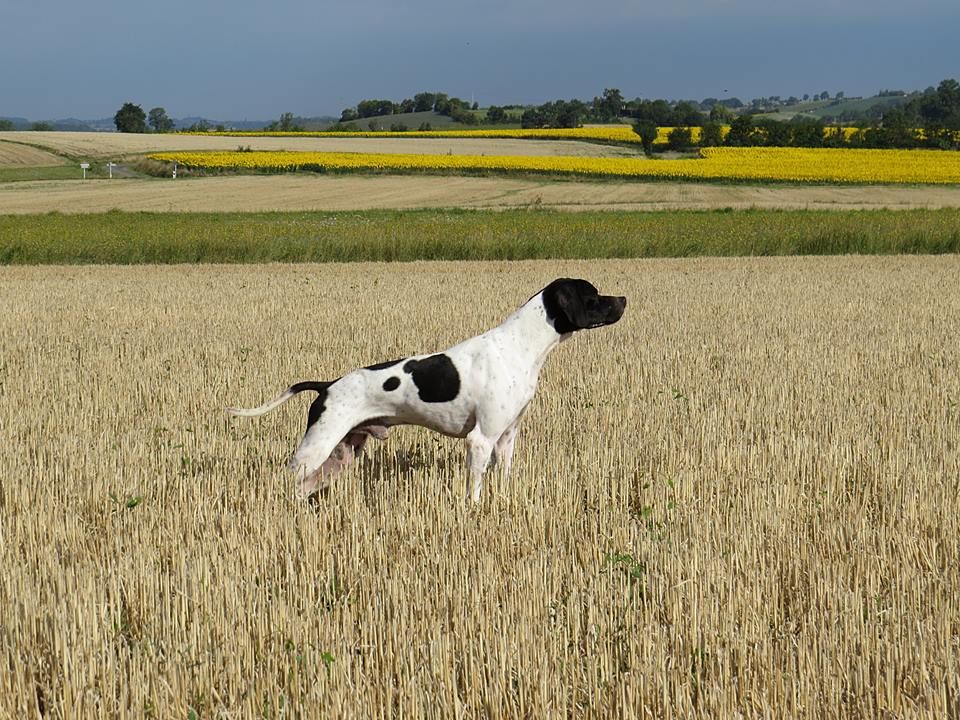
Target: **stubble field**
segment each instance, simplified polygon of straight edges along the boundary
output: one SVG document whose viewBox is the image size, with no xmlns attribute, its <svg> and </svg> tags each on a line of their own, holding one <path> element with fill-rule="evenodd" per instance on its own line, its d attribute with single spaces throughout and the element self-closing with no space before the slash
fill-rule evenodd
<svg viewBox="0 0 960 720">
<path fill-rule="evenodd" d="M 97 717 L 949 717 L 960 713 L 960 447 L 960 293 L 960 259 L 932 257 L 170 267 L 0 268 L 0 474 L 0 668 L 0 716 Z M 511 479 L 491 478 L 482 507 L 466 507 L 462 443 L 408 428 L 376 447 L 315 506 L 296 503 L 283 466 L 304 425 L 305 400 L 256 421 L 228 419 L 223 406 L 257 404 L 298 378 L 330 379 L 359 365 L 446 346 L 493 325 L 558 274 L 586 277 L 631 302 L 621 324 L 574 338 L 553 352 L 520 435 Z"/>
</svg>

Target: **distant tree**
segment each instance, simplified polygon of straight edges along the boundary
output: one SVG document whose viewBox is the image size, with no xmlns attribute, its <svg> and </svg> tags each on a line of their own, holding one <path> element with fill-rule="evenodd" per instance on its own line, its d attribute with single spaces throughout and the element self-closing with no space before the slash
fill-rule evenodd
<svg viewBox="0 0 960 720">
<path fill-rule="evenodd" d="M 634 130 L 641 140 L 641 144 L 645 153 L 648 155 L 652 154 L 654 143 L 658 136 L 658 126 L 650 120 L 644 119 L 634 123 Z"/>
<path fill-rule="evenodd" d="M 15 128 L 13 121 L 8 119 L 0 119 L 0 131 L 13 131 Z"/>
<path fill-rule="evenodd" d="M 924 145 L 934 148 L 947 149 L 956 147 L 958 143 L 956 134 L 960 129 L 960 83 L 954 79 L 946 79 L 940 83 L 936 89 L 931 88 L 909 101 L 903 109 L 906 115 L 913 120 L 914 124 L 923 128 Z"/>
<path fill-rule="evenodd" d="M 671 126 L 676 124 L 673 110 L 668 102 L 661 99 L 651 101 L 647 100 L 639 101 L 632 105 L 631 112 L 631 116 L 639 122 L 650 122 L 657 126 Z"/>
<path fill-rule="evenodd" d="M 402 100 L 398 108 L 399 113 L 407 114 L 415 112 L 415 103 L 413 99 L 407 98 Z"/>
<path fill-rule="evenodd" d="M 114 122 L 118 132 L 131 133 L 145 133 L 147 128 L 146 121 L 146 114 L 140 106 L 130 102 L 126 102 L 117 112 L 114 117 Z"/>
<path fill-rule="evenodd" d="M 755 124 L 754 136 L 756 143 L 768 146 L 781 147 L 790 146 L 792 143 L 792 136 L 790 126 L 786 123 L 774 120 L 771 118 L 764 117 L 756 119 Z"/>
<path fill-rule="evenodd" d="M 503 123 L 507 121 L 507 114 L 504 108 L 492 105 L 487 110 L 486 117 L 487 123 Z"/>
<path fill-rule="evenodd" d="M 49 131 L 53 130 L 53 124 L 46 122 L 41 121 L 37 122 L 33 122 L 29 128 L 33 131 Z"/>
<path fill-rule="evenodd" d="M 354 122 L 338 122 L 327 128 L 327 131 L 332 132 L 360 132 L 361 128 Z"/>
<path fill-rule="evenodd" d="M 714 147 L 723 145 L 724 140 L 722 131 L 723 123 L 714 120 L 710 120 L 703 123 L 701 132 L 700 147 Z"/>
<path fill-rule="evenodd" d="M 864 132 L 864 144 L 868 147 L 886 148 L 890 147 L 903 148 L 911 148 L 917 146 L 917 136 L 914 119 L 901 108 L 893 108 L 885 112 L 881 122 L 872 126 Z"/>
<path fill-rule="evenodd" d="M 673 109 L 674 118 L 673 124 L 679 126 L 700 126 L 704 120 L 704 116 L 700 111 L 698 106 L 691 102 L 685 101 L 681 101 L 676 104 Z"/>
<path fill-rule="evenodd" d="M 805 147 L 820 147 L 824 144 L 825 130 L 825 126 L 822 120 L 815 118 L 808 118 L 800 116 L 796 116 L 789 123 L 789 128 L 791 132 L 790 140 L 790 144 L 794 146 Z M 839 136 L 843 137 L 842 130 Z"/>
<path fill-rule="evenodd" d="M 414 101 L 414 112 L 423 112 L 432 111 L 435 103 L 436 97 L 435 93 L 429 93 L 423 92 L 415 95 L 413 99 Z"/>
<path fill-rule="evenodd" d="M 356 108 L 350 107 L 351 108 L 346 108 L 341 112 L 340 122 L 343 123 L 351 122 L 360 118 L 357 112 Z"/>
<path fill-rule="evenodd" d="M 545 127 L 547 123 L 544 118 L 544 114 L 540 108 L 534 108 L 526 108 L 521 115 L 521 127 L 524 129 Z"/>
<path fill-rule="evenodd" d="M 160 107 L 155 107 L 148 112 L 148 122 L 155 132 L 162 133 L 171 132 L 175 126 L 174 122 L 168 117 L 164 108 Z"/>
<path fill-rule="evenodd" d="M 734 113 L 729 108 L 717 102 L 710 110 L 709 119 L 711 122 L 718 123 L 729 124 L 734 117 Z"/>
<path fill-rule="evenodd" d="M 434 102 L 432 108 L 434 112 L 441 114 L 445 114 L 448 104 L 449 99 L 447 93 L 435 93 L 433 96 Z"/>
<path fill-rule="evenodd" d="M 622 114 L 624 107 L 624 100 L 619 89 L 615 88 L 605 88 L 601 97 L 594 97 L 592 107 L 594 118 L 601 122 L 609 122 L 618 119 Z"/>
<path fill-rule="evenodd" d="M 297 123 L 295 115 L 289 111 L 281 114 L 279 121 L 272 122 L 265 127 L 265 130 L 274 132 L 278 131 L 283 132 L 301 132 L 305 129 L 301 124 Z"/>
<path fill-rule="evenodd" d="M 753 146 L 762 144 L 763 140 L 763 134 L 757 131 L 756 121 L 753 115 L 749 114 L 743 114 L 733 119 L 730 124 L 730 130 L 726 138 L 726 144 L 733 146 Z"/>
<path fill-rule="evenodd" d="M 673 128 L 669 131 L 667 144 L 670 150 L 678 152 L 688 151 L 693 146 L 692 137 L 692 133 L 689 127 L 683 126 Z"/>
<path fill-rule="evenodd" d="M 396 105 L 390 100 L 372 100 L 363 100 L 357 104 L 357 113 L 359 118 L 366 118 L 394 114 L 396 111 Z"/>
</svg>

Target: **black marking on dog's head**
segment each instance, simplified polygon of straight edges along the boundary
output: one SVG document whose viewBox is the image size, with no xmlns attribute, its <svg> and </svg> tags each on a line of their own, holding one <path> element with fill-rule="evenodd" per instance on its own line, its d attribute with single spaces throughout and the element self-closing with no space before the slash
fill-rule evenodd
<svg viewBox="0 0 960 720">
<path fill-rule="evenodd" d="M 362 369 L 372 370 L 374 371 L 386 369 L 395 365 L 403 361 L 403 358 L 395 360 L 377 363 L 372 365 L 366 366 Z"/>
<path fill-rule="evenodd" d="M 411 375 L 414 383 L 417 387 L 419 396 L 422 401 L 432 403 L 453 401 L 458 395 L 460 390 L 460 381 L 459 374 L 451 359 L 445 354 L 440 353 L 420 360 L 410 360 L 403 366 L 403 370 Z"/>
<path fill-rule="evenodd" d="M 626 306 L 626 298 L 615 296 L 601 296 L 592 284 L 582 279 L 560 278 L 550 283 L 541 293 L 548 319 L 559 334 L 563 335 L 581 330 L 594 328 L 615 323 L 621 318 Z"/>
<path fill-rule="evenodd" d="M 400 384 L 399 378 L 395 376 L 391 376 L 385 381 L 382 386 L 385 391 L 392 391 L 398 388 Z"/>
</svg>

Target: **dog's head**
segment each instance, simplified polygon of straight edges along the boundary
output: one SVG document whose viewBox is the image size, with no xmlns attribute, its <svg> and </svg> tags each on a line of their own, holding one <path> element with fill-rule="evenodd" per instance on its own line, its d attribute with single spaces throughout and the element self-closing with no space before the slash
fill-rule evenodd
<svg viewBox="0 0 960 720">
<path fill-rule="evenodd" d="M 577 331 L 599 327 L 615 323 L 622 317 L 626 306 L 626 298 L 621 296 L 601 296 L 592 284 L 582 279 L 560 278 L 550 283 L 541 293 L 547 316 L 559 334 L 564 335 Z"/>
</svg>

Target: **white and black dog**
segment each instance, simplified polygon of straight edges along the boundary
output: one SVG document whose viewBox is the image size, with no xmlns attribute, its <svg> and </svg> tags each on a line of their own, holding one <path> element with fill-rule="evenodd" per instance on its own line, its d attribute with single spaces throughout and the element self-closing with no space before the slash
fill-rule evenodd
<svg viewBox="0 0 960 720">
<path fill-rule="evenodd" d="M 626 297 L 600 296 L 596 288 L 586 280 L 562 278 L 552 282 L 496 327 L 440 353 L 405 358 L 357 369 L 334 381 L 307 381 L 294 384 L 272 400 L 254 409 L 228 408 L 233 415 L 256 416 L 271 411 L 302 391 L 311 390 L 319 394 L 309 408 L 306 433 L 288 465 L 298 478 L 300 495 L 305 498 L 328 484 L 330 476 L 350 463 L 371 435 L 382 440 L 391 426 L 405 424 L 424 426 L 445 435 L 467 439 L 471 498 L 479 503 L 483 484 L 482 477 L 493 455 L 506 477 L 510 470 L 514 441 L 520 421 L 535 392 L 541 367 L 550 351 L 574 332 L 617 323 L 625 311 Z"/>
</svg>

